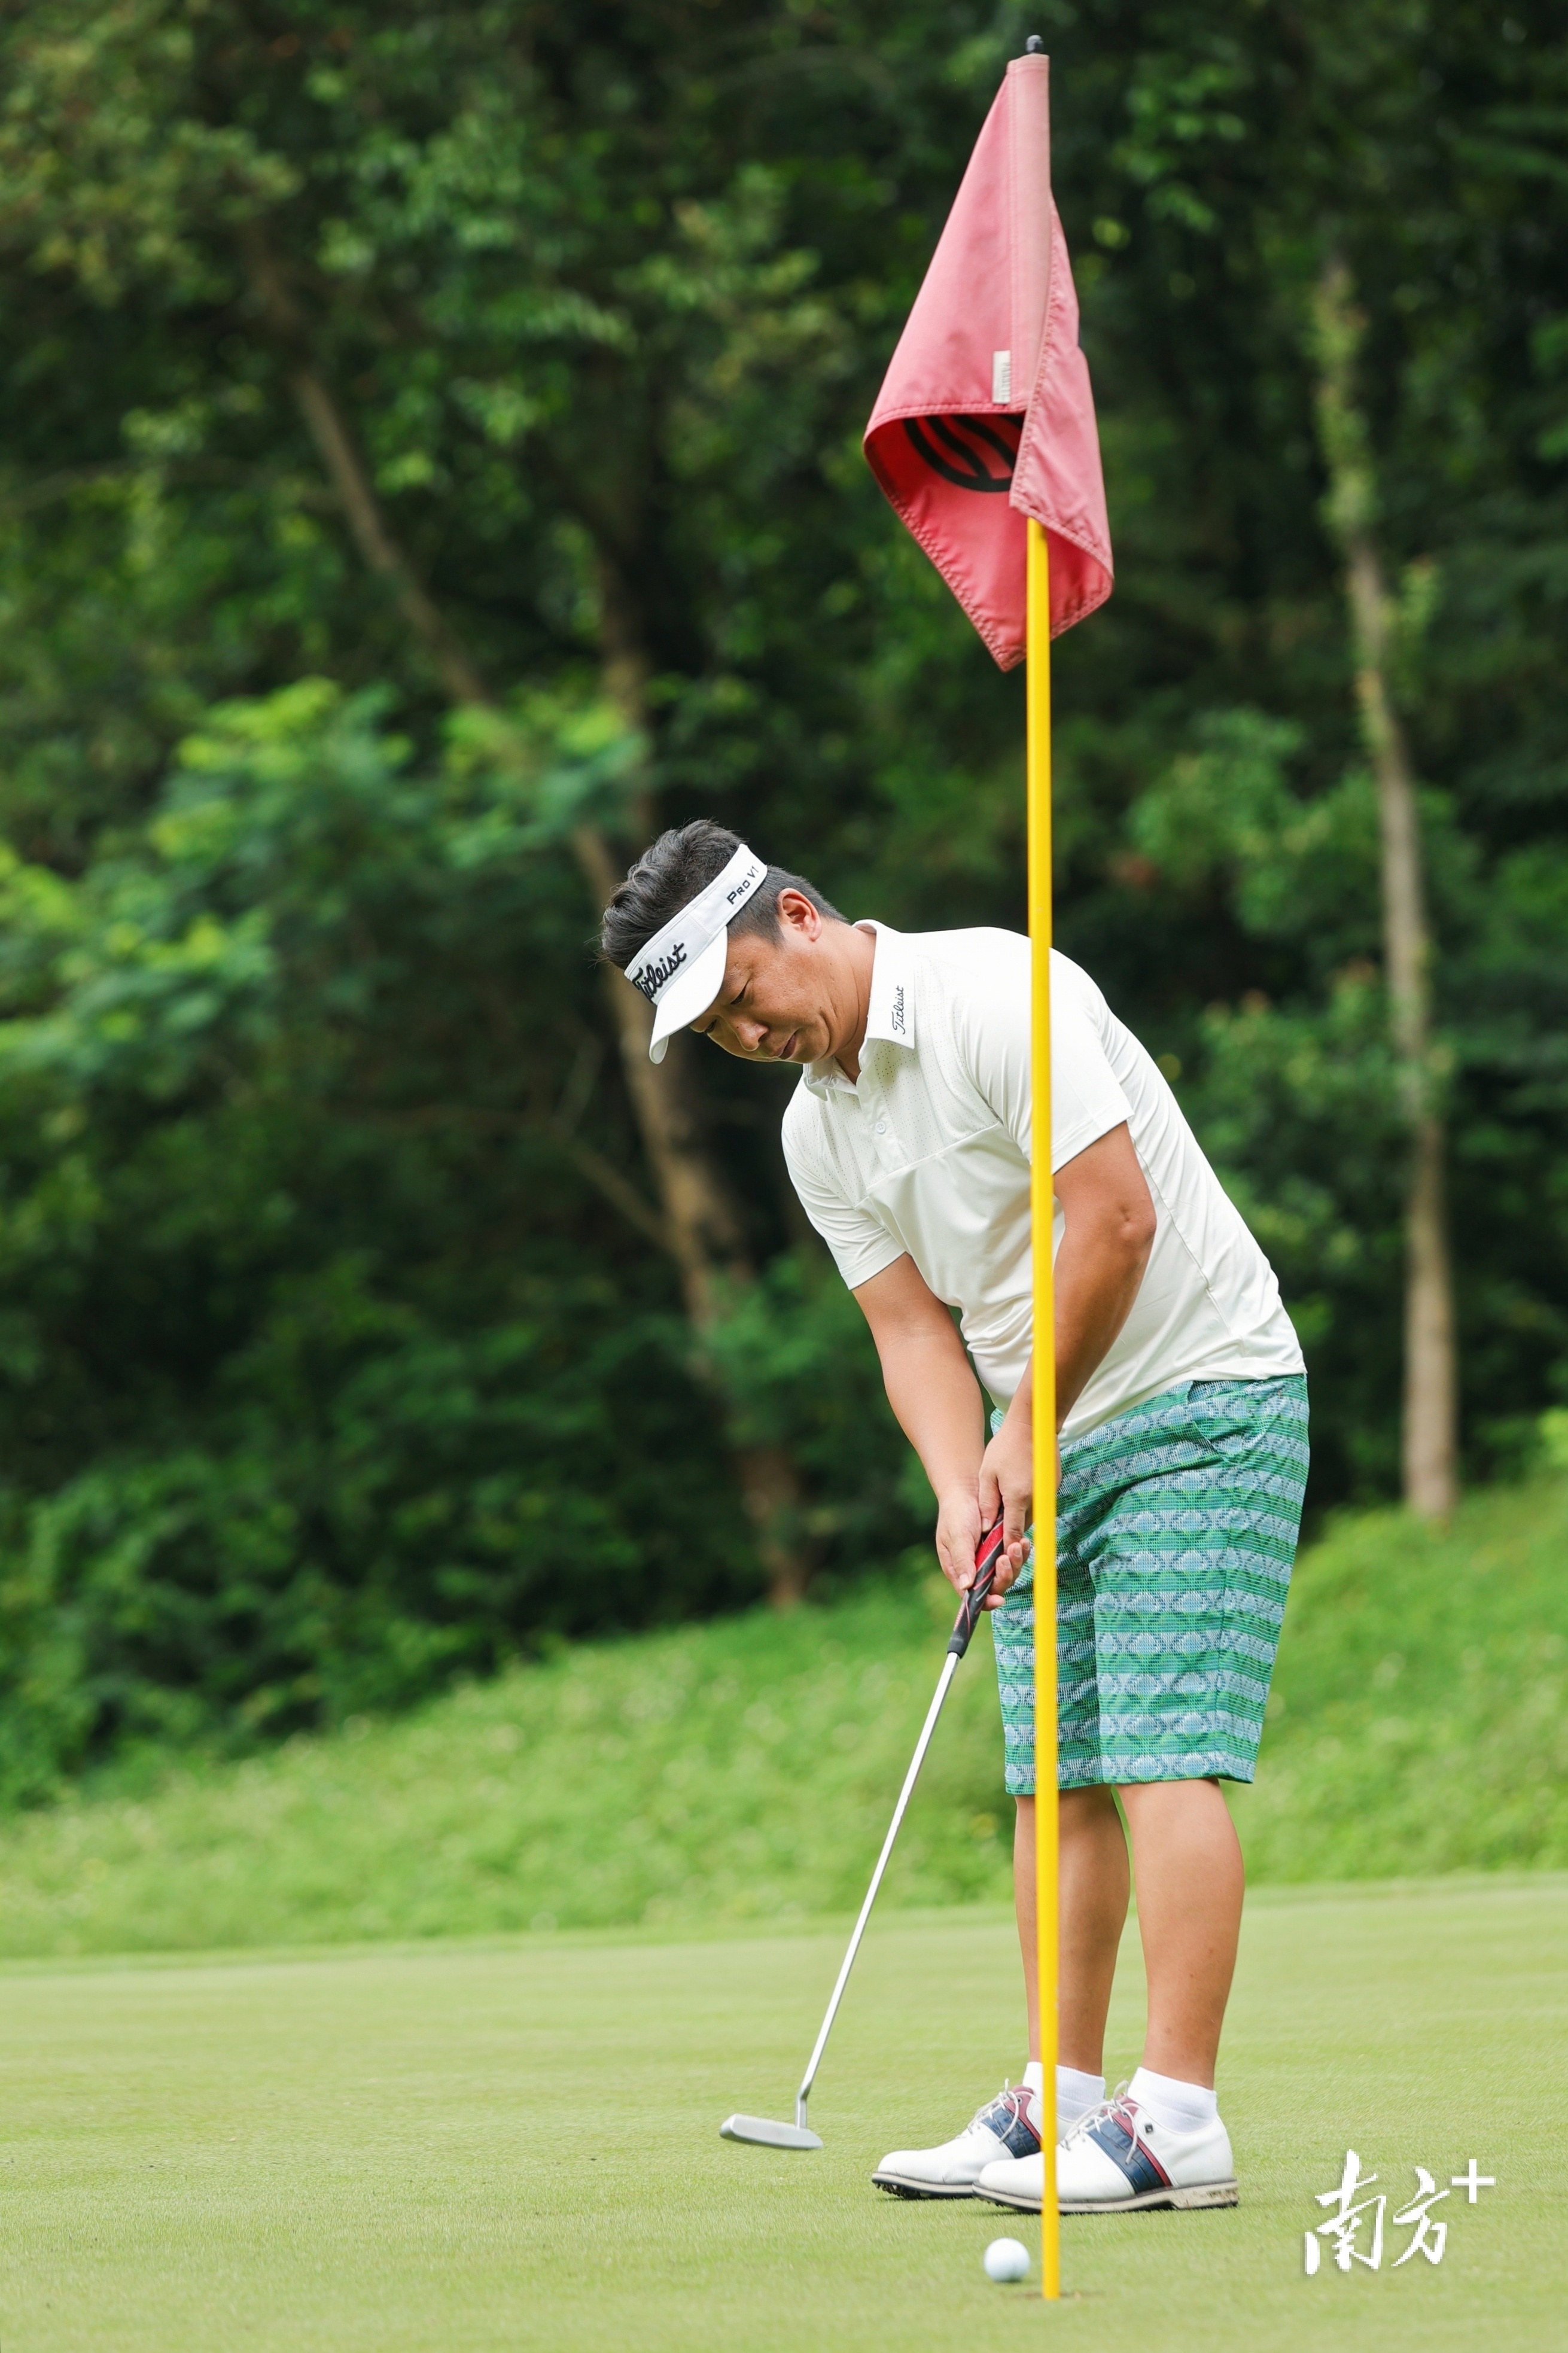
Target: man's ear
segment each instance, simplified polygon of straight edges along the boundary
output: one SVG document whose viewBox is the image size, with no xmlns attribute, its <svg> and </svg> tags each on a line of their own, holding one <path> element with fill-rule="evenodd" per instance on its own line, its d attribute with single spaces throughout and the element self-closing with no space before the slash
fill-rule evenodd
<svg viewBox="0 0 1568 2353">
<path fill-rule="evenodd" d="M 776 905 L 778 920 L 783 928 L 796 934 L 803 940 L 814 941 L 821 934 L 822 920 L 819 911 L 804 893 L 791 887 L 781 892 Z"/>
</svg>

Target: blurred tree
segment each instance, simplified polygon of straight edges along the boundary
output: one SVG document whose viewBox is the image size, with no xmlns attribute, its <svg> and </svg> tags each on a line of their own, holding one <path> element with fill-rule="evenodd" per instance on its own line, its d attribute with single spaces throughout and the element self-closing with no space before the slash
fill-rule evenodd
<svg viewBox="0 0 1568 2353">
<path fill-rule="evenodd" d="M 911 924 L 1023 921 L 1019 702 L 884 507 L 858 454 L 858 431 L 1005 58 L 1039 29 L 1054 52 L 1057 170 L 1104 430 L 1119 588 L 1058 658 L 1061 935 L 1157 1050 L 1279 1266 L 1313 1368 L 1317 1499 L 1384 1491 L 1397 1476 L 1403 1143 L 1382 987 L 1376 796 L 1363 758 L 1301 325 L 1327 249 L 1343 252 L 1370 321 L 1361 370 L 1390 579 L 1426 583 L 1427 628 L 1389 681 L 1425 779 L 1437 1044 L 1450 1053 L 1450 1178 L 1466 1450 L 1478 1472 L 1515 1459 L 1568 1365 L 1568 857 L 1565 853 L 1568 325 L 1561 288 L 1568 41 L 1542 1 L 1237 11 L 1229 0 L 798 7 L 773 0 L 332 7 L 302 0 L 36 0 L 0 30 L 0 829 L 13 849 L 0 1226 L 8 1250 L 0 1386 L 11 1477 L 1 1615 L 15 1684 L 67 1694 L 38 1756 L 66 1755 L 165 1704 L 205 1723 L 262 1691 L 267 1726 L 405 1689 L 536 1630 L 710 1605 L 753 1589 L 757 1525 L 840 1575 L 918 1533 L 863 1336 L 831 1309 L 783 1179 L 766 1080 L 689 1055 L 667 1148 L 645 1059 L 584 951 L 600 886 L 656 824 L 715 813 L 860 910 Z M 248 809 L 271 764 L 301 806 L 171 915 L 162 828 L 193 791 Z M 99 1066 L 79 1041 L 132 924 L 125 894 L 152 893 L 164 1046 Z M 488 1480 L 557 1508 L 583 1575 L 503 1574 L 472 1529 Z M 332 1595 L 224 1645 L 187 1597 L 195 1565 L 220 1589 Z M 317 1426 L 352 1430 L 356 1518 L 300 1514 L 300 1495 L 346 1492 L 287 1437 L 303 1395 Z M 794 1482 L 742 1538 L 747 1447 L 775 1449 Z M 558 1405 L 585 1418 L 555 1449 L 508 1423 Z M 174 1034 L 209 1039 L 209 1061 L 171 1060 Z M 132 1624 L 199 1630 L 138 1651 Z M 240 988 L 240 950 L 284 979 Z M 343 823 L 343 766 L 372 781 Z M 384 795 L 395 857 L 363 812 Z M 182 742 L 231 748 L 194 769 Z"/>
<path fill-rule="evenodd" d="M 1355 358 L 1365 330 L 1344 265 L 1336 257 L 1321 274 L 1314 305 L 1320 431 L 1329 476 L 1327 519 L 1345 554 L 1348 599 L 1355 640 L 1357 701 L 1378 793 L 1384 964 L 1402 1113 L 1409 1135 L 1410 1166 L 1405 1218 L 1406 1259 L 1402 1464 L 1405 1499 L 1422 1517 L 1446 1517 L 1458 1499 L 1458 1376 L 1450 1247 L 1447 1215 L 1446 1124 L 1440 1102 L 1440 1073 L 1431 1042 L 1431 939 L 1417 795 L 1405 732 L 1389 680 L 1398 614 L 1387 591 L 1378 541 L 1376 470 L 1355 379 Z"/>
</svg>

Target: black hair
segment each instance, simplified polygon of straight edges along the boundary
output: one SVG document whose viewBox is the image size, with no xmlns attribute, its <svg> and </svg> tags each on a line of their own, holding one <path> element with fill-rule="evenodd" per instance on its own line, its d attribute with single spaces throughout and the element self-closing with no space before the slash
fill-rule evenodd
<svg viewBox="0 0 1568 2353">
<path fill-rule="evenodd" d="M 600 943 L 605 958 L 624 971 L 648 941 L 722 871 L 742 844 L 739 835 L 710 820 L 700 819 L 666 832 L 636 861 L 604 909 Z M 730 932 L 778 933 L 778 897 L 787 889 L 801 892 L 821 914 L 835 922 L 846 920 L 809 880 L 770 863 L 765 879 L 729 923 Z"/>
</svg>

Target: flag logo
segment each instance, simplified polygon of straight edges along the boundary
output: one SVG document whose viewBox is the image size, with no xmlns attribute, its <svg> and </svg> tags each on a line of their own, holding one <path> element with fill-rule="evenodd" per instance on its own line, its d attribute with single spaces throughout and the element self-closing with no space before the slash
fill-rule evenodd
<svg viewBox="0 0 1568 2353">
<path fill-rule="evenodd" d="M 960 490 L 980 492 L 1007 492 L 1013 482 L 1022 417 L 1005 417 L 986 419 L 970 416 L 903 419 L 903 431 L 917 452 L 940 477 Z"/>
</svg>

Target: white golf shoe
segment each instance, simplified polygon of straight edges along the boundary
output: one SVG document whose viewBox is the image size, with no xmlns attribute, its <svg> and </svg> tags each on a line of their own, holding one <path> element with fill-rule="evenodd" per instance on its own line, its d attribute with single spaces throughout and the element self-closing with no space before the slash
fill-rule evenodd
<svg viewBox="0 0 1568 2353">
<path fill-rule="evenodd" d="M 1064 2214 L 1234 2206 L 1239 2201 L 1233 2156 L 1224 2125 L 1219 2120 L 1185 2135 L 1155 2124 L 1139 2104 L 1123 2093 L 1082 2118 L 1057 2149 L 1058 2210 Z M 1043 2200 L 1044 2158 L 1037 2153 L 999 2159 L 985 2167 L 976 2180 L 974 2195 L 999 2204 L 1038 2212 Z"/>
<path fill-rule="evenodd" d="M 885 2157 L 871 2177 L 874 2184 L 890 2194 L 906 2198 L 954 2198 L 973 2196 L 978 2178 L 985 2168 L 1028 2161 L 1029 2152 L 1039 2152 L 1039 2136 L 1029 2117 L 1030 2093 L 1022 2085 L 1006 2090 L 977 2114 L 967 2128 L 950 2142 L 924 2150 L 897 2150 Z"/>
</svg>

